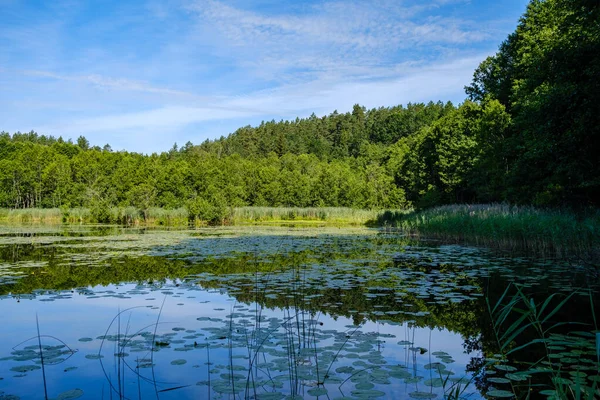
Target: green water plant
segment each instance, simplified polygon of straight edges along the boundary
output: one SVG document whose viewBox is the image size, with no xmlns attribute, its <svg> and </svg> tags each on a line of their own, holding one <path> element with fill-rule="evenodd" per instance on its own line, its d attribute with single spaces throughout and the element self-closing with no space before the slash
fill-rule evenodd
<svg viewBox="0 0 600 400">
<path fill-rule="evenodd" d="M 464 242 L 507 250 L 525 252 L 546 257 L 579 257 L 588 260 L 597 260 L 600 253 L 600 213 L 596 211 L 577 213 L 567 210 L 540 209 L 528 206 L 518 206 L 506 204 L 474 204 L 472 205 L 449 205 L 411 212 L 400 212 L 386 211 L 377 217 L 376 223 L 381 226 L 396 228 L 407 234 L 419 237 L 439 238 L 447 242 Z"/>
<path fill-rule="evenodd" d="M 539 302 L 527 295 L 520 284 L 511 284 L 506 289 L 494 306 L 486 299 L 488 311 L 492 318 L 494 331 L 501 358 L 498 362 L 487 365 L 491 369 L 505 374 L 505 378 L 497 377 L 489 379 L 493 382 L 510 384 L 511 391 L 493 389 L 487 393 L 493 397 L 513 396 L 525 389 L 529 398 L 531 390 L 550 399 L 595 399 L 599 397 L 600 365 L 597 346 L 598 328 L 596 321 L 592 291 L 573 291 L 567 295 L 553 293 L 544 300 Z M 557 321 L 555 317 L 572 298 L 581 295 L 589 295 L 593 326 L 576 321 Z M 537 361 L 522 363 L 518 367 L 507 363 L 517 352 L 536 347 L 541 355 Z M 517 339 L 526 337 L 534 337 L 522 343 L 516 344 Z"/>
</svg>

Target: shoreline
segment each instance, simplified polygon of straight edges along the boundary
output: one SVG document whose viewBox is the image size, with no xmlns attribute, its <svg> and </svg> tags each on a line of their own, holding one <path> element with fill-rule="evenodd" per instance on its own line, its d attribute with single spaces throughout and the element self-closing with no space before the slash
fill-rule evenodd
<svg viewBox="0 0 600 400">
<path fill-rule="evenodd" d="M 189 218 L 184 208 L 172 210 L 153 208 L 144 211 L 128 207 L 113 207 L 109 209 L 110 220 L 106 224 L 94 221 L 90 210 L 85 208 L 63 209 L 22 209 L 14 210 L 0 209 L 0 226 L 62 226 L 75 225 L 118 226 L 148 228 L 195 228 L 213 226 L 278 226 L 301 227 L 368 227 L 394 231 L 411 237 L 437 239 L 447 242 L 482 246 L 500 250 L 515 251 L 550 258 L 577 258 L 590 263 L 597 263 L 600 257 L 600 210 L 589 210 L 583 214 L 564 209 L 541 209 L 528 206 L 514 206 L 506 204 L 477 204 L 473 205 L 447 205 L 419 211 L 405 210 L 365 210 L 336 207 L 245 207 L 229 208 L 227 217 L 217 221 L 208 222 Z"/>
</svg>

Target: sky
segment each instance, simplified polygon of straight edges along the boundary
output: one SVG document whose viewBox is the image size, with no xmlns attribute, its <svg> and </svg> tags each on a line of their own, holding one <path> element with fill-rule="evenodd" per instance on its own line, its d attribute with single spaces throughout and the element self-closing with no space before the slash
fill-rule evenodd
<svg viewBox="0 0 600 400">
<path fill-rule="evenodd" d="M 480 61 L 496 52 L 500 43 L 514 30 L 529 1 L 523 0 L 373 0 L 369 1 L 205 0 L 142 0 L 138 1 L 52 0 L 0 0 L 0 132 L 35 132 L 74 140 L 82 134 L 94 145 L 110 144 L 113 149 L 147 153 L 167 151 L 176 143 L 182 145 L 189 141 L 195 144 L 227 135 L 243 125 L 258 125 L 262 120 L 277 120 L 349 111 L 358 103 L 368 108 L 437 100 L 461 103 L 466 98 L 464 91 Z"/>
</svg>

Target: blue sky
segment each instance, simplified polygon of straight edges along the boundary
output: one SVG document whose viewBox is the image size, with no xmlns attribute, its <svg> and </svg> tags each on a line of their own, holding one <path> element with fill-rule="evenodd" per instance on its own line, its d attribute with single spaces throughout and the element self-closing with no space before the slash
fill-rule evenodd
<svg viewBox="0 0 600 400">
<path fill-rule="evenodd" d="M 88 1 L 74 0 L 32 1 L 0 0 L 2 23 L 0 30 L 0 131 L 31 131 L 74 139 L 83 134 L 94 145 L 112 144 L 113 149 L 156 153 L 190 141 L 196 143 L 226 135 L 241 126 L 258 124 L 263 120 L 276 120 L 349 111 L 356 102 L 369 108 L 434 100 L 461 102 L 465 99 L 463 87 L 470 82 L 474 68 L 488 55 L 493 54 L 505 37 L 513 31 L 528 2 L 524 0 L 341 1 L 209 0 Z"/>
</svg>

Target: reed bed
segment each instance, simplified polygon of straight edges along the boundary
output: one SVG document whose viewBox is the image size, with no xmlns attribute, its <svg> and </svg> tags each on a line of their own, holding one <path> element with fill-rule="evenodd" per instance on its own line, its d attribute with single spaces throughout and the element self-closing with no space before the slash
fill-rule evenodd
<svg viewBox="0 0 600 400">
<path fill-rule="evenodd" d="M 304 208 L 298 207 L 238 207 L 233 210 L 231 221 L 233 225 L 244 224 L 277 223 L 300 222 L 309 222 L 329 224 L 352 225 L 364 225 L 369 221 L 373 220 L 378 216 L 378 211 L 372 210 L 366 210 L 338 207 L 308 207 Z"/>
<path fill-rule="evenodd" d="M 79 224 L 96 223 L 98 222 L 89 208 L 83 208 L 79 208 L 59 209 L 60 208 L 44 209 L 33 208 L 27 209 L 0 209 L 0 223 L 13 224 L 59 224 L 63 223 L 72 224 Z M 145 212 L 134 207 L 110 207 L 107 211 L 107 221 L 102 221 L 111 224 L 128 225 L 187 226 L 188 222 L 188 211 L 184 208 L 173 209 L 151 208 Z"/>
<path fill-rule="evenodd" d="M 0 221 L 4 221 L 8 223 L 34 223 L 57 224 L 62 222 L 62 211 L 57 208 L 44 209 L 34 208 L 29 208 L 25 209 L 0 209 Z"/>
<path fill-rule="evenodd" d="M 188 212 L 186 208 L 182 207 L 175 209 L 166 209 L 157 207 L 153 207 L 148 210 L 147 218 L 145 223 L 153 225 L 170 226 L 184 226 L 188 224 Z"/>
<path fill-rule="evenodd" d="M 374 210 L 365 210 L 336 207 L 312 207 L 308 208 L 292 207 L 240 207 L 230 209 L 229 216 L 223 219 L 222 223 L 230 225 L 303 223 L 325 225 L 350 225 L 354 226 L 363 225 L 376 219 L 378 212 Z M 173 209 L 166 209 L 157 207 L 141 210 L 131 206 L 127 207 L 109 207 L 106 213 L 106 220 L 101 222 L 124 225 L 177 226 L 186 226 L 194 221 L 190 221 L 188 210 L 184 207 Z M 81 223 L 97 223 L 93 211 L 87 208 L 56 209 L 0 209 L 0 222 L 12 224 L 30 223 L 53 224 L 68 223 L 72 224 Z"/>
<path fill-rule="evenodd" d="M 397 228 L 410 235 L 437 238 L 454 242 L 467 242 L 502 249 L 525 251 L 529 253 L 550 257 L 586 256 L 597 259 L 600 254 L 600 210 L 579 214 L 566 210 L 548 210 L 525 206 L 515 206 L 504 204 L 481 204 L 479 205 L 449 205 L 421 211 L 409 212 L 396 212 L 386 211 L 378 216 L 377 223 L 382 226 Z"/>
</svg>

